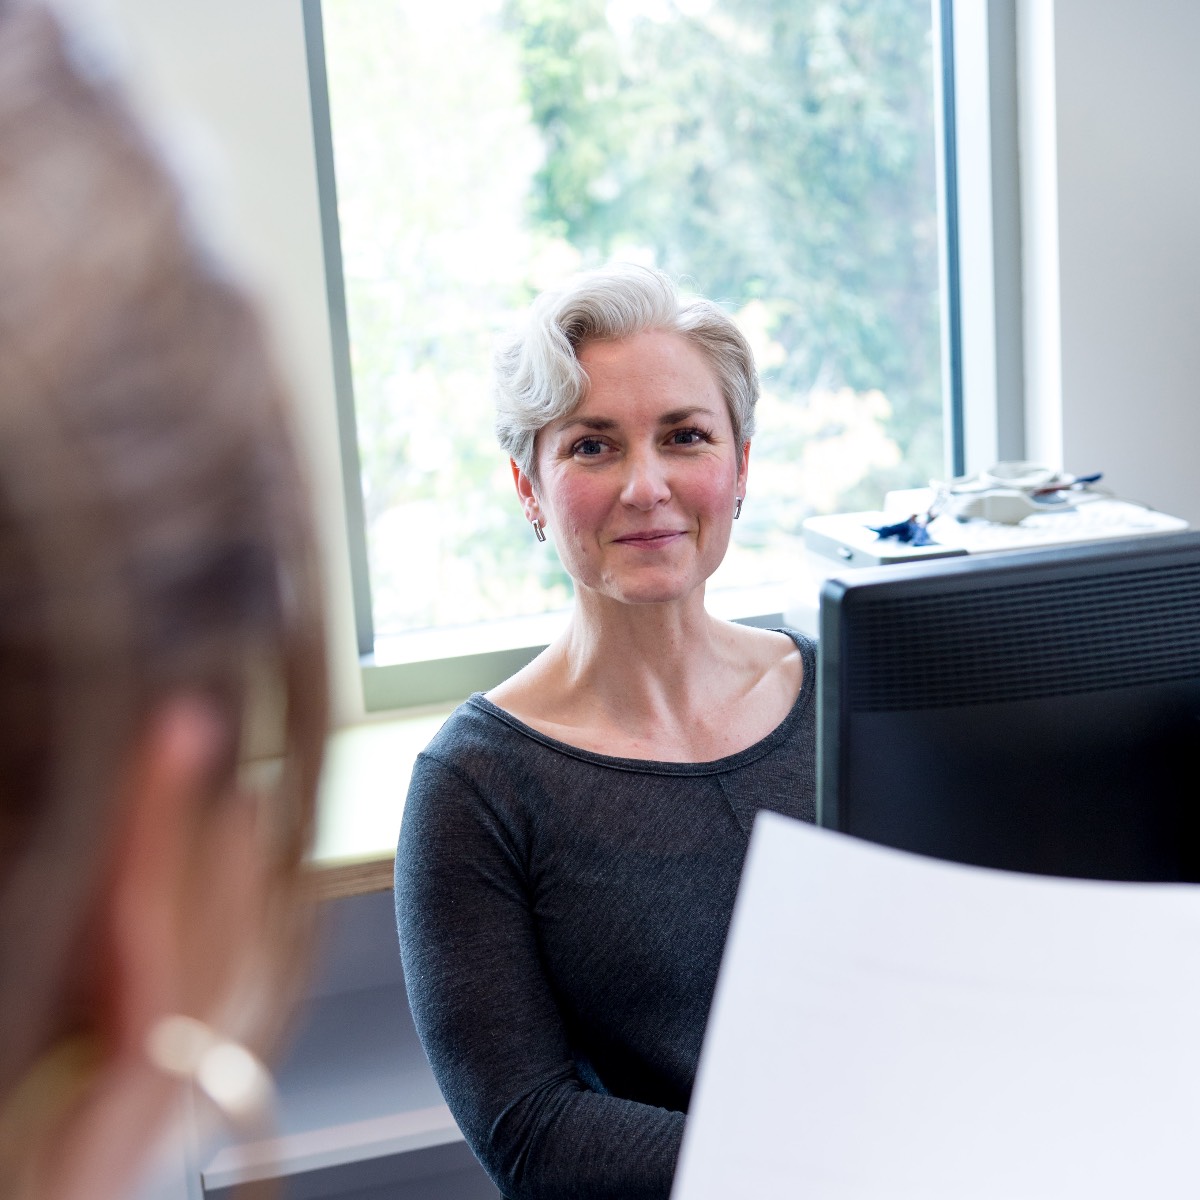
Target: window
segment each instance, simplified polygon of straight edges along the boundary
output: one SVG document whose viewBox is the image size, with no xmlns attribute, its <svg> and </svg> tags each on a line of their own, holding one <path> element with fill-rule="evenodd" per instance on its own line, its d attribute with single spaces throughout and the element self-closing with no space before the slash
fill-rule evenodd
<svg viewBox="0 0 1200 1200">
<path fill-rule="evenodd" d="M 516 503 L 508 467 L 492 436 L 488 373 L 493 339 L 537 292 L 579 269 L 617 258 L 651 263 L 728 307 L 754 344 L 763 383 L 748 499 L 726 562 L 708 586 L 711 606 L 729 616 L 778 613 L 780 588 L 800 552 L 802 520 L 812 513 L 875 507 L 889 488 L 921 485 L 952 467 L 953 420 L 947 420 L 946 289 L 942 284 L 935 15 L 929 0 L 460 0 L 438 5 L 392 0 L 310 0 L 306 6 L 333 318 L 357 559 L 360 649 L 391 680 L 368 682 L 368 707 L 447 699 L 490 684 L 527 660 L 570 600 L 570 585 L 550 547 L 536 545 Z"/>
</svg>

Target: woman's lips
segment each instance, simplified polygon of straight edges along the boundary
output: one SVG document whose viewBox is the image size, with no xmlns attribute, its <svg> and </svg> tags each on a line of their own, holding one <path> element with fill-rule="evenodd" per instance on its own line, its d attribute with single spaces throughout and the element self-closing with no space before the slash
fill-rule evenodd
<svg viewBox="0 0 1200 1200">
<path fill-rule="evenodd" d="M 673 530 L 651 530 L 623 535 L 613 540 L 619 544 L 645 548 L 658 548 L 684 536 L 683 531 Z"/>
</svg>

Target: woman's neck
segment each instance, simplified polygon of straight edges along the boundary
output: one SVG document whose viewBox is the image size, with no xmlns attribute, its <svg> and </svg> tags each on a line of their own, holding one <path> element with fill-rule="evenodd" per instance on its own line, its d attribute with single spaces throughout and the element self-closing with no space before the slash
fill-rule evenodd
<svg viewBox="0 0 1200 1200">
<path fill-rule="evenodd" d="M 703 652 L 712 647 L 725 623 L 714 619 L 704 607 L 703 588 L 683 600 L 659 604 L 634 604 L 616 601 L 582 592 L 578 595 L 573 613 L 560 641 L 576 669 L 618 674 L 630 668 L 656 667 L 666 674 L 677 673 L 681 666 L 680 657 L 692 647 L 691 662 L 703 663 Z M 613 655 L 613 646 L 627 647 L 628 654 Z"/>
<path fill-rule="evenodd" d="M 581 597 L 567 629 L 551 649 L 562 693 L 584 698 L 597 715 L 607 714 L 609 720 L 643 730 L 688 724 L 696 713 L 710 707 L 714 698 L 727 687 L 728 669 L 736 658 L 731 627 L 705 611 L 702 591 L 684 603 L 633 605 Z"/>
<path fill-rule="evenodd" d="M 550 737 L 581 748 L 619 757 L 691 762 L 713 761 L 758 742 L 784 719 L 801 688 L 803 665 L 797 648 L 772 633 L 722 622 L 706 613 L 701 592 L 690 603 L 632 605 L 581 595 L 566 631 L 531 664 L 488 694 L 494 703 Z"/>
</svg>

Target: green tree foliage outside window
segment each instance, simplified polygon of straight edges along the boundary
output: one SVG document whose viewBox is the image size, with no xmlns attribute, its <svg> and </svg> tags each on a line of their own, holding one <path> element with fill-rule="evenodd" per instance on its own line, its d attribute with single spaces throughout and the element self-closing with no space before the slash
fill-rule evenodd
<svg viewBox="0 0 1200 1200">
<path fill-rule="evenodd" d="M 782 577 L 795 561 L 803 518 L 815 512 L 876 507 L 889 487 L 922 485 L 943 463 L 930 0 L 455 0 L 442 7 L 371 0 L 324 0 L 337 178 L 377 631 L 467 623 L 562 606 L 570 588 L 551 552 L 535 547 L 514 499 L 510 477 L 492 436 L 487 371 L 494 337 L 534 295 L 574 270 L 621 258 L 651 263 L 731 310 L 755 345 L 764 386 L 747 503 L 729 558 L 713 584 L 735 585 Z"/>
</svg>

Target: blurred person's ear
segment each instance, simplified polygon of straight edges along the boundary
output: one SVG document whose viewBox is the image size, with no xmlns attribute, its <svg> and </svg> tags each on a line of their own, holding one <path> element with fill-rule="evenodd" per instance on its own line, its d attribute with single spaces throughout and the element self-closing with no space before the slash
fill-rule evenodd
<svg viewBox="0 0 1200 1200">
<path fill-rule="evenodd" d="M 119 813 L 109 880 L 91 926 L 94 933 L 84 981 L 94 1032 L 104 1049 L 103 1077 L 81 1134 L 86 1145 L 105 1147 L 92 1162 L 107 1160 L 116 1176 L 123 1161 L 137 1160 L 130 1146 L 143 1146 L 150 1127 L 164 1125 L 176 1083 L 151 1066 L 145 1049 L 151 1031 L 164 1017 L 179 1014 L 218 1024 L 223 1003 L 254 948 L 264 884 L 258 849 L 254 805 L 236 794 L 229 767 L 230 731 L 213 705 L 200 697 L 180 696 L 166 701 L 153 715 L 132 750 L 120 782 Z"/>
<path fill-rule="evenodd" d="M 130 1053 L 141 1053 L 148 1028 L 163 1015 L 177 1013 L 211 1019 L 249 949 L 261 881 L 253 804 L 236 796 L 228 765 L 231 732 L 214 705 L 198 696 L 183 695 L 167 700 L 153 716 L 133 750 L 123 781 L 121 840 L 116 847 L 105 934 L 111 973 L 112 1032 Z"/>
</svg>

